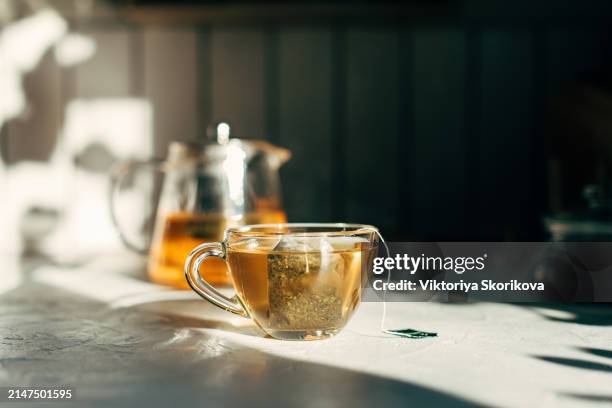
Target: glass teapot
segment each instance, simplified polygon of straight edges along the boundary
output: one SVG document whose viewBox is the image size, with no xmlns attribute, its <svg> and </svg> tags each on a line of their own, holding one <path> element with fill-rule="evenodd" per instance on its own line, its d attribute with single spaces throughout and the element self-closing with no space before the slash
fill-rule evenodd
<svg viewBox="0 0 612 408">
<path fill-rule="evenodd" d="M 113 221 L 123 241 L 129 248 L 149 254 L 147 270 L 150 278 L 153 282 L 181 288 L 188 288 L 184 275 L 184 263 L 190 251 L 201 243 L 222 241 L 225 228 L 253 224 L 287 222 L 281 203 L 279 167 L 291 158 L 290 151 L 262 141 L 231 138 L 228 124 L 220 123 L 208 142 L 199 144 L 176 142 L 170 144 L 168 157 L 165 161 L 127 162 L 117 166 L 111 176 L 110 208 Z M 163 175 L 152 236 L 149 244 L 137 244 L 125 231 L 120 221 L 119 200 L 121 186 L 131 179 L 133 184 L 137 171 L 144 170 L 157 170 Z M 205 278 L 212 284 L 221 285 L 232 284 L 223 260 L 211 259 L 207 265 Z"/>
</svg>

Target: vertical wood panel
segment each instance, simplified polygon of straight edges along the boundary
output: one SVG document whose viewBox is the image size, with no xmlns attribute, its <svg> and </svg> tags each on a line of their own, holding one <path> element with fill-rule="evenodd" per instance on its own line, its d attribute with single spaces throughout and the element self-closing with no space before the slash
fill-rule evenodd
<svg viewBox="0 0 612 408">
<path fill-rule="evenodd" d="M 280 109 L 279 105 L 280 101 L 280 67 L 281 63 L 280 58 L 280 48 L 281 36 L 278 25 L 273 25 L 266 28 L 264 32 L 264 96 L 265 100 L 264 105 L 265 117 L 264 121 L 265 131 L 268 140 L 273 143 L 278 143 L 280 138 Z"/>
<path fill-rule="evenodd" d="M 262 29 L 246 29 L 215 28 L 212 34 L 212 69 L 213 121 L 227 120 L 232 127 L 234 136 L 245 138 L 266 138 L 265 118 L 264 71 L 264 34 Z"/>
<path fill-rule="evenodd" d="M 590 27 L 552 28 L 547 30 L 545 38 L 545 47 L 548 58 L 544 72 L 546 76 L 546 97 L 550 113 L 546 125 L 546 147 L 549 152 L 553 151 L 556 156 L 549 161 L 548 176 L 551 210 L 555 212 L 584 208 L 587 204 L 582 195 L 584 187 L 588 184 L 602 182 L 603 155 L 598 156 L 594 150 L 592 135 L 607 132 L 605 100 L 596 94 L 608 87 L 610 62 L 612 54 L 609 44 L 609 28 L 594 24 Z"/>
<path fill-rule="evenodd" d="M 76 68 L 76 85 L 79 98 L 119 97 L 129 95 L 130 89 L 130 65 L 129 34 L 127 29 L 117 27 L 109 30 L 94 30 L 86 31 L 85 34 L 90 36 L 96 41 L 96 51 L 93 57 Z"/>
<path fill-rule="evenodd" d="M 37 209 L 38 215 L 49 211 L 47 221 L 51 219 L 64 193 L 49 163 L 55 152 L 61 150 L 59 130 L 62 112 L 60 80 L 60 69 L 56 64 L 51 53 L 47 53 L 39 65 L 32 71 L 25 75 L 23 85 L 26 96 L 27 106 L 23 116 L 5 123 L 3 129 L 6 141 L 3 145 L 3 155 L 6 162 L 4 177 L 3 205 L 1 205 L 5 219 L 2 228 L 4 239 L 0 237 L 0 247 L 18 256 L 25 252 L 32 252 L 31 244 L 36 243 L 47 234 L 50 230 L 37 230 L 34 236 L 25 232 L 32 229 L 27 226 L 37 227 L 36 223 L 26 223 L 32 220 L 33 210 Z"/>
<path fill-rule="evenodd" d="M 198 28 L 197 37 L 197 64 L 195 73 L 197 82 L 197 110 L 196 112 L 198 129 L 196 133 L 200 140 L 205 139 L 208 126 L 212 125 L 212 108 L 213 104 L 212 91 L 212 38 L 210 26 L 203 26 Z"/>
<path fill-rule="evenodd" d="M 7 150 L 3 155 L 9 164 L 15 163 L 24 160 L 46 162 L 58 144 L 60 122 L 63 112 L 61 104 L 60 69 L 56 64 L 51 53 L 48 53 L 37 68 L 25 76 L 23 83 L 28 105 L 26 113 L 20 118 L 16 118 L 6 124 L 8 137 Z"/>
<path fill-rule="evenodd" d="M 534 69 L 532 61 L 533 38 L 528 30 L 516 29 L 512 30 L 483 30 L 482 45 L 482 112 L 480 142 L 479 202 L 481 210 L 478 222 L 483 237 L 487 239 L 517 239 L 528 226 L 529 221 L 526 217 L 526 210 L 533 205 L 530 185 L 533 180 L 531 172 L 533 137 L 533 81 Z"/>
<path fill-rule="evenodd" d="M 398 33 L 398 68 L 399 76 L 397 85 L 399 94 L 398 109 L 398 140 L 397 151 L 399 182 L 397 188 L 397 196 L 399 211 L 397 222 L 399 232 L 396 237 L 389 237 L 399 241 L 408 241 L 414 239 L 414 227 L 411 216 L 413 211 L 412 159 L 414 131 L 414 103 L 413 99 L 414 87 L 414 42 L 413 29 L 402 27 Z"/>
<path fill-rule="evenodd" d="M 330 32 L 326 30 L 286 29 L 280 31 L 279 55 L 280 91 L 279 115 L 280 119 L 280 144 L 292 150 L 293 158 L 282 171 L 285 203 L 290 221 L 327 221 L 331 219 L 331 183 L 333 154 L 332 149 L 331 120 L 331 51 Z"/>
<path fill-rule="evenodd" d="M 144 36 L 144 94 L 152 102 L 154 113 L 155 155 L 159 157 L 165 157 L 167 153 L 167 145 L 171 140 L 186 141 L 195 141 L 200 133 L 199 128 L 199 84 L 197 46 L 197 33 L 195 29 L 186 29 L 146 28 Z"/>
<path fill-rule="evenodd" d="M 331 68 L 332 86 L 330 99 L 332 112 L 331 116 L 332 142 L 332 152 L 333 156 L 332 167 L 332 216 L 334 220 L 346 219 L 347 183 L 346 153 L 345 148 L 347 136 L 347 74 L 347 33 L 344 24 L 332 27 L 331 36 Z"/>
<path fill-rule="evenodd" d="M 398 35 L 396 31 L 351 29 L 348 33 L 347 44 L 347 128 L 345 154 L 347 173 L 346 198 L 347 220 L 351 222 L 371 223 L 379 226 L 383 229 L 383 233 L 396 234 L 398 214 L 398 206 L 396 196 L 398 181 L 397 167 L 398 125 Z"/>
<path fill-rule="evenodd" d="M 459 29 L 416 29 L 413 40 L 414 62 L 412 85 L 414 90 L 413 97 L 413 118 L 414 122 L 410 157 L 410 174 L 402 175 L 409 179 L 412 217 L 408 230 L 417 236 L 435 239 L 458 239 L 465 228 L 465 196 L 467 187 L 466 170 L 466 154 L 467 148 L 465 130 L 465 97 L 466 41 L 464 32 Z"/>
</svg>

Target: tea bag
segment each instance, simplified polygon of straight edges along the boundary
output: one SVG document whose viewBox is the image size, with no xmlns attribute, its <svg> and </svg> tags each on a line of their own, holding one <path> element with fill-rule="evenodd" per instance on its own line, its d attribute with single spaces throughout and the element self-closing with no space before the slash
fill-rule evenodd
<svg viewBox="0 0 612 408">
<path fill-rule="evenodd" d="M 283 237 L 268 257 L 269 298 L 270 324 L 280 329 L 289 330 L 308 330 L 332 328 L 340 324 L 342 320 L 342 300 L 339 291 L 341 287 L 345 264 L 342 256 L 333 252 L 334 248 L 328 239 L 319 237 L 307 237 L 303 238 Z"/>
</svg>

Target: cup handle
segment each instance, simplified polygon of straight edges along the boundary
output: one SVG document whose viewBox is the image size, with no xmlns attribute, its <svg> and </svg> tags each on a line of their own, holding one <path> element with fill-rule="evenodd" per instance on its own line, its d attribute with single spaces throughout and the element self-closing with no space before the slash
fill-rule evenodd
<svg viewBox="0 0 612 408">
<path fill-rule="evenodd" d="M 237 296 L 230 298 L 224 295 L 203 279 L 200 273 L 200 266 L 207 258 L 213 256 L 221 259 L 226 262 L 226 248 L 223 242 L 217 242 L 213 243 L 204 243 L 195 248 L 187 257 L 184 270 L 186 279 L 192 289 L 203 298 L 220 308 L 238 315 L 248 318 L 248 313 Z"/>
</svg>

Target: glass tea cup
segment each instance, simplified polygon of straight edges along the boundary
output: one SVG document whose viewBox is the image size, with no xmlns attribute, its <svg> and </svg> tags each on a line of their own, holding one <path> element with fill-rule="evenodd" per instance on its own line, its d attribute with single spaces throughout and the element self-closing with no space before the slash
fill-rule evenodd
<svg viewBox="0 0 612 408">
<path fill-rule="evenodd" d="M 185 273 L 187 281 L 193 290 L 205 299 L 225 310 L 253 320 L 265 333 L 277 339 L 292 340 L 311 340 L 329 337 L 339 332 L 346 324 L 360 303 L 362 287 L 372 267 L 372 263 L 378 247 L 378 232 L 375 227 L 357 224 L 291 224 L 262 224 L 226 229 L 223 242 L 201 244 L 190 253 L 185 264 Z M 203 278 L 206 274 L 206 259 L 212 257 L 219 258 L 227 263 L 236 295 L 230 298 L 216 289 Z"/>
</svg>

